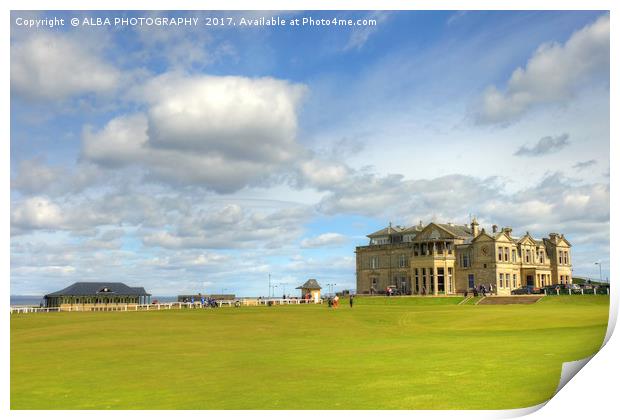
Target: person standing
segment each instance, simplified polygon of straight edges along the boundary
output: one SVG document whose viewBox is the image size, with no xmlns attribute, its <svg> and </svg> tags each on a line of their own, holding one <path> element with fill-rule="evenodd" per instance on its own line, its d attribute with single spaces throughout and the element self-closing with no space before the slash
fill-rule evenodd
<svg viewBox="0 0 620 420">
<path fill-rule="evenodd" d="M 350 295 L 349 298 L 350 308 L 354 307 L 353 306 L 353 295 Z"/>
</svg>

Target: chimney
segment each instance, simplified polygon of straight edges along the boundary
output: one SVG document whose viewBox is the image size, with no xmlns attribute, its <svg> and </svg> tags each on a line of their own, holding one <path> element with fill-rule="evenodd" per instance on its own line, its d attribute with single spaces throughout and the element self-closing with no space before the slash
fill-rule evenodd
<svg viewBox="0 0 620 420">
<path fill-rule="evenodd" d="M 502 227 L 502 230 L 506 235 L 510 237 L 512 233 L 512 228 L 508 227 L 504 227 L 503 229 Z"/>
<path fill-rule="evenodd" d="M 493 233 L 497 233 L 498 229 L 498 226 L 494 224 L 493 226 L 492 224 L 492 231 Z"/>
<path fill-rule="evenodd" d="M 479 232 L 478 227 L 479 229 L 479 225 L 475 217 L 474 217 L 471 223 L 471 231 L 474 238 L 478 236 Z"/>
</svg>

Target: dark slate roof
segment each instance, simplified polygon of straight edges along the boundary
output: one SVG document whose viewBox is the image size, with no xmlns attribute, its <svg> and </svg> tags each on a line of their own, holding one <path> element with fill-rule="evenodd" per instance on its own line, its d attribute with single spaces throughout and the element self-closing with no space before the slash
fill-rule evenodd
<svg viewBox="0 0 620 420">
<path fill-rule="evenodd" d="M 305 282 L 302 286 L 297 287 L 296 289 L 321 289 L 321 287 L 315 279 L 309 279 L 309 280 Z"/>
<path fill-rule="evenodd" d="M 402 233 L 404 229 L 402 227 L 398 226 L 389 226 L 373 233 L 372 233 L 366 236 L 370 237 L 383 236 L 393 234 L 398 234 Z"/>
<path fill-rule="evenodd" d="M 103 295 L 141 296 L 149 295 L 143 287 L 131 287 L 119 282 L 77 282 L 64 289 L 46 295 L 46 297 L 65 296 L 80 296 Z M 107 288 L 109 291 L 102 291 Z"/>
<path fill-rule="evenodd" d="M 403 229 L 401 232 L 402 233 L 406 233 L 408 234 L 413 233 L 417 233 L 423 230 L 423 227 L 421 227 L 418 225 L 414 225 Z"/>
</svg>

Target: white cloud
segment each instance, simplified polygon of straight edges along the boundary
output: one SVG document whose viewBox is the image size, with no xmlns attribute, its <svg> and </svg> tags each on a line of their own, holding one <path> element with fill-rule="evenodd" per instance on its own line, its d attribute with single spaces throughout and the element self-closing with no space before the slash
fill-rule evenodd
<svg viewBox="0 0 620 420">
<path fill-rule="evenodd" d="M 82 156 L 88 159 L 106 166 L 115 167 L 140 163 L 148 158 L 149 153 L 147 144 L 148 140 L 147 133 L 147 119 L 142 113 L 114 118 L 109 121 L 103 129 L 97 132 L 89 126 L 85 127 L 82 136 Z"/>
<path fill-rule="evenodd" d="M 55 229 L 64 223 L 64 216 L 61 207 L 44 197 L 31 197 L 18 204 L 13 206 L 11 213 L 11 221 L 13 226 L 19 229 Z"/>
<path fill-rule="evenodd" d="M 84 158 L 108 166 L 125 166 L 134 164 L 144 167 L 152 178 L 173 183 L 200 185 L 221 193 L 230 193 L 249 185 L 259 185 L 293 164 L 303 151 L 297 140 L 297 111 L 306 87 L 270 78 L 253 79 L 241 77 L 183 76 L 176 74 L 165 74 L 151 80 L 134 94 L 140 100 L 144 100 L 149 105 L 148 112 L 114 118 L 101 131 L 84 130 L 82 154 Z"/>
<path fill-rule="evenodd" d="M 328 161 L 314 158 L 303 161 L 299 164 L 299 171 L 298 184 L 302 187 L 306 185 L 313 187 L 319 190 L 328 190 L 339 184 L 345 182 L 351 171 L 344 164 L 334 161 Z"/>
<path fill-rule="evenodd" d="M 593 166 L 596 165 L 597 161 L 598 160 L 592 159 L 585 161 L 580 161 L 573 165 L 572 167 L 580 171 Z"/>
<path fill-rule="evenodd" d="M 81 192 L 81 191 L 97 184 L 98 181 L 110 181 L 110 177 L 104 177 L 100 170 L 94 165 L 83 163 L 77 165 L 71 170 L 61 166 L 52 166 L 47 164 L 39 158 L 21 160 L 17 165 L 17 170 L 11 180 L 11 188 L 24 194 L 39 195 L 55 195 Z"/>
<path fill-rule="evenodd" d="M 173 249 L 220 249 L 259 248 L 281 248 L 290 244 L 302 235 L 304 223 L 310 218 L 311 214 L 308 208 L 301 206 L 278 209 L 274 211 L 243 210 L 239 205 L 227 205 L 221 208 L 213 207 L 206 209 L 192 209 L 170 224 L 170 228 L 165 230 L 157 229 L 143 233 L 143 242 L 146 246 Z"/>
<path fill-rule="evenodd" d="M 513 154 L 517 156 L 538 156 L 545 155 L 559 151 L 569 145 L 569 140 L 568 142 L 569 135 L 565 133 L 559 136 L 546 136 L 540 139 L 535 145 L 531 146 L 523 145 Z"/>
<path fill-rule="evenodd" d="M 502 124 L 512 122 L 524 114 L 533 106 L 540 104 L 561 103 L 568 100 L 577 93 L 582 86 L 596 79 L 608 82 L 610 61 L 610 24 L 609 15 L 605 14 L 592 23 L 577 31 L 563 44 L 555 42 L 542 44 L 527 62 L 525 68 L 519 67 L 512 74 L 504 91 L 499 90 L 496 86 L 489 86 L 483 95 L 476 116 L 476 122 L 486 124 Z"/>
<path fill-rule="evenodd" d="M 108 93 L 116 89 L 121 78 L 120 72 L 113 66 L 107 63 L 93 51 L 95 47 L 77 36 L 59 33 L 37 33 L 14 41 L 11 47 L 11 87 L 13 92 L 29 98 L 51 100 L 61 100 L 68 97 L 88 93 Z"/>
<path fill-rule="evenodd" d="M 314 248 L 336 246 L 341 245 L 347 242 L 347 236 L 337 233 L 330 232 L 328 233 L 321 234 L 315 237 L 309 238 L 302 240 L 301 245 L 302 248 Z"/>
<path fill-rule="evenodd" d="M 11 188 L 25 192 L 40 192 L 45 190 L 58 181 L 62 177 L 64 170 L 59 167 L 51 167 L 44 164 L 41 159 L 22 160 L 18 164 L 18 168 L 16 176 L 11 181 Z"/>
</svg>

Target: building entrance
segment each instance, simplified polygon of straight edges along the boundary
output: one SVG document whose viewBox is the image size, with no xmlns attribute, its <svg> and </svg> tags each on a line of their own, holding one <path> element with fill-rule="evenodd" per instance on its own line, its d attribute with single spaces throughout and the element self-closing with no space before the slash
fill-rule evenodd
<svg viewBox="0 0 620 420">
<path fill-rule="evenodd" d="M 534 286 L 534 282 L 533 277 L 532 275 L 527 275 L 526 278 L 527 286 Z"/>
</svg>

